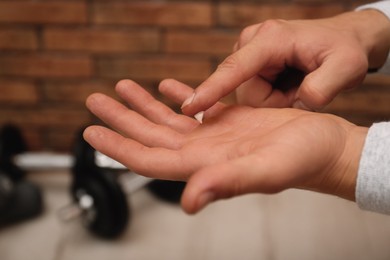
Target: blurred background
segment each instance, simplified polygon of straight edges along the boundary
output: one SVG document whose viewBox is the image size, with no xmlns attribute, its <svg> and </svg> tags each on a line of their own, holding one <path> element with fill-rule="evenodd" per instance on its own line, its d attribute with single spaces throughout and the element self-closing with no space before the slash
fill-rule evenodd
<svg viewBox="0 0 390 260">
<path fill-rule="evenodd" d="M 80 127 L 91 123 L 92 118 L 83 105 L 86 97 L 93 92 L 102 92 L 115 96 L 113 89 L 117 81 L 124 78 L 133 79 L 156 95 L 158 83 L 165 78 L 171 77 L 185 82 L 195 87 L 206 78 L 231 51 L 240 31 L 246 26 L 272 18 L 293 19 L 328 17 L 353 8 L 365 2 L 346 0 L 251 0 L 229 1 L 225 0 L 159 1 L 153 0 L 133 1 L 71 0 L 67 1 L 45 0 L 16 0 L 10 1 L 0 0 L 0 125 L 11 121 L 22 127 L 27 137 L 30 148 L 36 150 L 47 149 L 65 151 L 69 150 L 74 133 Z M 388 84 L 390 80 L 386 77 L 371 76 L 367 83 L 373 87 L 365 87 L 340 97 L 326 110 L 345 117 L 358 124 L 368 125 L 373 121 L 385 118 L 390 112 Z"/>
<path fill-rule="evenodd" d="M 115 97 L 114 88 L 117 81 L 126 78 L 134 80 L 168 104 L 175 106 L 158 94 L 157 87 L 160 81 L 166 78 L 175 78 L 195 87 L 209 76 L 221 61 L 229 54 L 242 29 L 246 26 L 270 19 L 303 19 L 329 17 L 371 1 L 335 0 L 133 0 L 0 0 L 0 124 L 13 123 L 20 127 L 30 150 L 70 152 L 75 134 L 80 128 L 95 121 L 84 105 L 85 97 L 94 92 L 102 92 Z M 39 218 L 14 226 L 0 229 L 0 260 L 32 259 L 276 259 L 390 259 L 390 221 L 388 217 L 358 210 L 355 204 L 329 196 L 299 191 L 288 191 L 274 196 L 252 195 L 214 204 L 195 217 L 186 216 L 178 206 L 161 202 L 145 191 L 140 191 L 132 199 L 134 213 L 131 226 L 119 240 L 111 242 L 94 238 L 79 225 L 59 223 L 56 211 L 70 201 L 68 193 L 71 180 L 68 174 L 49 173 L 28 174 L 28 178 L 44 191 L 44 213 Z M 374 122 L 390 118 L 390 77 L 377 74 L 368 75 L 362 86 L 351 92 L 346 92 L 337 97 L 325 110 L 345 118 L 357 124 L 368 126 Z"/>
</svg>

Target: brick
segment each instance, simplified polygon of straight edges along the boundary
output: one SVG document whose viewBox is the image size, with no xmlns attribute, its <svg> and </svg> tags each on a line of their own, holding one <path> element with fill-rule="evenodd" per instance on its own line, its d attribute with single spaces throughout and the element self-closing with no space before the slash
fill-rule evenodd
<svg viewBox="0 0 390 260">
<path fill-rule="evenodd" d="M 238 38 L 239 33 L 232 31 L 209 31 L 169 31 L 166 36 L 165 48 L 168 53 L 176 53 L 199 54 L 226 55 L 232 53 L 233 47 Z"/>
<path fill-rule="evenodd" d="M 32 149 L 51 149 L 59 151 L 70 151 L 76 131 L 95 120 L 85 108 L 84 101 L 91 92 L 101 92 L 116 98 L 114 87 L 117 80 L 124 78 L 134 79 L 165 103 L 180 111 L 180 104 L 175 104 L 157 92 L 156 86 L 161 79 L 170 77 L 175 78 L 195 87 L 207 77 L 231 50 L 243 26 L 275 18 L 289 19 L 304 18 L 315 18 L 331 16 L 368 1 L 304 0 L 264 0 L 220 1 L 200 0 L 186 1 L 168 0 L 164 1 L 148 0 L 91 0 L 0 0 L 0 125 L 11 121 L 20 125 Z M 361 88 L 341 94 L 324 110 L 361 125 L 370 125 L 373 121 L 389 120 L 390 76 L 369 75 Z"/>
<path fill-rule="evenodd" d="M 293 3 L 297 3 L 312 4 L 332 4 L 342 2 L 338 0 L 292 0 L 291 2 Z"/>
<path fill-rule="evenodd" d="M 35 109 L 27 108 L 16 108 L 18 109 L 7 108 L 1 109 L 0 114 L 0 125 L 9 122 L 13 123 L 17 125 L 21 125 L 35 127 L 45 127 L 50 126 L 63 127 L 67 127 L 71 126 L 76 127 L 82 126 L 89 122 L 91 118 L 89 112 L 85 109 L 76 109 L 68 107 L 64 108 L 54 107 L 49 107 L 45 108 L 39 108 Z"/>
<path fill-rule="evenodd" d="M 158 30 L 139 30 L 97 29 L 90 29 L 84 28 L 82 29 L 49 29 L 44 32 L 44 37 L 45 47 L 50 50 L 80 51 L 96 53 L 125 52 L 154 52 L 158 51 L 160 43 L 160 38 Z"/>
<path fill-rule="evenodd" d="M 41 131 L 39 128 L 35 128 L 30 126 L 28 126 L 18 125 L 18 126 L 22 132 L 24 138 L 27 144 L 28 150 L 31 151 L 40 151 L 44 150 L 44 146 L 42 140 L 42 136 Z"/>
<path fill-rule="evenodd" d="M 92 73 L 92 64 L 90 58 L 83 56 L 66 56 L 43 54 L 34 54 L 30 55 L 8 55 L 0 56 L 0 75 L 11 76 L 41 77 L 46 77 L 50 78 L 55 77 L 89 77 Z"/>
<path fill-rule="evenodd" d="M 389 89 L 390 83 L 390 76 L 381 74 L 369 74 L 366 78 L 362 85 L 351 91 L 340 93 L 324 110 L 324 112 L 335 114 L 342 117 L 355 124 L 369 127 L 372 123 L 382 121 L 388 121 L 390 118 L 390 93 Z"/>
<path fill-rule="evenodd" d="M 31 29 L 9 28 L 0 28 L 0 50 L 36 50 L 38 46 L 38 42 L 37 37 L 35 31 Z"/>
<path fill-rule="evenodd" d="M 316 5 L 283 4 L 261 4 L 257 5 L 239 4 L 221 4 L 218 9 L 218 23 L 223 26 L 245 26 L 262 22 L 269 19 L 308 19 L 328 17 L 338 14 L 345 11 L 342 4 Z"/>
<path fill-rule="evenodd" d="M 375 122 L 379 122 L 384 120 L 384 118 L 382 116 L 358 114 L 354 113 L 346 112 L 348 113 L 338 112 L 334 114 L 354 124 L 361 126 L 369 127 L 370 126 Z"/>
<path fill-rule="evenodd" d="M 113 3 L 96 3 L 93 8 L 93 22 L 97 24 L 115 24 L 138 25 L 149 25 L 172 26 L 208 26 L 212 25 L 212 6 L 208 3 L 177 3 L 166 3 L 162 2 L 146 3 L 139 2 L 131 3 L 126 3 L 117 2 Z"/>
<path fill-rule="evenodd" d="M 39 128 L 28 126 L 21 124 L 16 124 L 15 126 L 21 131 L 23 139 L 26 142 L 28 151 L 42 150 L 43 146 L 42 146 L 40 130 Z M 0 127 L 3 125 L 1 123 Z"/>
<path fill-rule="evenodd" d="M 390 92 L 381 90 L 377 88 L 374 88 L 367 91 L 366 89 L 360 89 L 349 92 L 342 93 L 334 99 L 330 105 L 326 109 L 326 111 L 331 112 L 348 112 L 351 114 L 376 115 L 380 115 L 389 118 L 390 112 Z"/>
<path fill-rule="evenodd" d="M 44 85 L 43 90 L 48 101 L 53 102 L 70 104 L 75 103 L 84 104 L 87 97 L 91 94 L 95 92 L 100 92 L 115 98 L 116 96 L 115 90 L 114 90 L 116 82 L 112 81 L 105 81 L 107 82 L 99 81 L 83 81 L 79 82 L 49 82 Z"/>
<path fill-rule="evenodd" d="M 390 75 L 377 73 L 373 73 L 375 74 L 367 74 L 363 83 L 362 84 L 365 88 L 369 89 L 370 88 L 377 88 L 381 89 L 381 88 L 385 90 L 389 88 L 390 84 Z"/>
<path fill-rule="evenodd" d="M 86 4 L 83 2 L 53 1 L 49 2 L 23 1 L 0 1 L 0 23 L 23 23 L 34 24 L 57 23 L 62 23 L 66 24 L 75 23 L 86 23 L 87 19 L 87 11 Z"/>
<path fill-rule="evenodd" d="M 48 108 L 46 109 L 35 110 L 27 109 L 20 109 L 14 110 L 8 109 L 0 111 L 0 125 L 7 123 L 11 123 L 17 125 L 21 129 L 30 149 L 35 150 L 46 150 L 71 152 L 71 149 L 74 143 L 75 135 L 82 128 L 92 123 L 92 119 L 90 113 L 85 110 L 65 109 L 58 109 Z"/>
<path fill-rule="evenodd" d="M 179 80 L 198 81 L 206 78 L 211 73 L 211 65 L 207 60 L 170 58 L 170 57 L 165 58 L 122 58 L 114 59 L 110 58 L 106 59 L 102 59 L 98 61 L 98 71 L 99 75 L 108 78 L 113 78 L 117 79 L 128 78 L 138 80 L 154 80 L 159 81 L 165 78 L 174 78 Z"/>
<path fill-rule="evenodd" d="M 32 104 L 36 104 L 38 102 L 39 98 L 38 92 L 36 87 L 33 83 L 19 80 L 0 79 L 0 102 L 2 105 L 7 104 L 19 104 L 23 105 L 28 104 L 28 105 Z"/>
<path fill-rule="evenodd" d="M 42 137 L 42 141 L 47 149 L 55 151 L 59 151 L 63 152 L 72 153 L 74 152 L 74 148 L 76 135 L 84 125 L 82 126 L 78 126 L 63 128 L 51 128 L 47 129 L 46 134 Z"/>
</svg>

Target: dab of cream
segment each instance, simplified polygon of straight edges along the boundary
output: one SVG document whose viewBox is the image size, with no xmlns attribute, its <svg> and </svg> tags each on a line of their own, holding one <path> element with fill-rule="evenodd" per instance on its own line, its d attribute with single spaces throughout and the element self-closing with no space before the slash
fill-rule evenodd
<svg viewBox="0 0 390 260">
<path fill-rule="evenodd" d="M 202 111 L 194 115 L 195 119 L 201 124 L 203 123 L 204 111 Z"/>
</svg>

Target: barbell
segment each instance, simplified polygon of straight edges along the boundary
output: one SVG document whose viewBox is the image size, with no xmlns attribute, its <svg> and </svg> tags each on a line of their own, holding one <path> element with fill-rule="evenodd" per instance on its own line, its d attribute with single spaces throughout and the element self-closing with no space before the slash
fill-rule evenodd
<svg viewBox="0 0 390 260">
<path fill-rule="evenodd" d="M 126 167 L 112 159 L 98 152 L 83 139 L 81 130 L 76 135 L 73 154 L 65 154 L 46 152 L 27 152 L 23 149 L 15 149 L 19 146 L 27 147 L 20 133 L 15 140 L 2 140 L 0 135 L 0 150 L 8 151 L 6 158 L 0 158 L 0 167 L 7 165 L 21 172 L 28 171 L 49 171 L 69 169 L 72 175 L 70 191 L 72 203 L 60 209 L 58 215 L 62 220 L 67 221 L 77 218 L 81 218 L 83 223 L 92 233 L 104 238 L 110 239 L 118 237 L 126 228 L 131 218 L 131 211 L 128 203 L 127 197 L 139 189 L 146 186 L 154 195 L 163 200 L 175 203 L 179 202 L 184 186 L 183 182 L 164 181 L 147 178 L 130 171 Z M 18 127 L 8 125 L 2 128 L 15 133 L 19 131 Z"/>
</svg>

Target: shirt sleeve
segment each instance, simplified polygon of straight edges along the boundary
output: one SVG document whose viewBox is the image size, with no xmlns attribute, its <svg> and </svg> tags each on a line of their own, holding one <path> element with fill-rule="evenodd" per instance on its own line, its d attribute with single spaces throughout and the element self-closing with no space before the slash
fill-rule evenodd
<svg viewBox="0 0 390 260">
<path fill-rule="evenodd" d="M 380 1 L 364 5 L 358 7 L 356 10 L 357 11 L 368 9 L 373 9 L 377 10 L 381 12 L 389 19 L 390 19 L 390 1 L 388 0 L 384 1 Z M 387 60 L 380 70 L 377 73 L 388 74 L 390 75 L 390 53 L 389 56 L 388 55 Z"/>
<path fill-rule="evenodd" d="M 358 171 L 356 189 L 356 202 L 361 209 L 390 215 L 390 122 L 380 122 L 372 125 L 368 132 L 363 149 Z"/>
<path fill-rule="evenodd" d="M 390 1 L 388 0 L 384 0 L 386 1 L 380 1 L 364 5 L 360 6 L 357 8 L 355 9 L 358 11 L 368 9 L 375 9 L 381 12 L 390 19 Z"/>
</svg>

